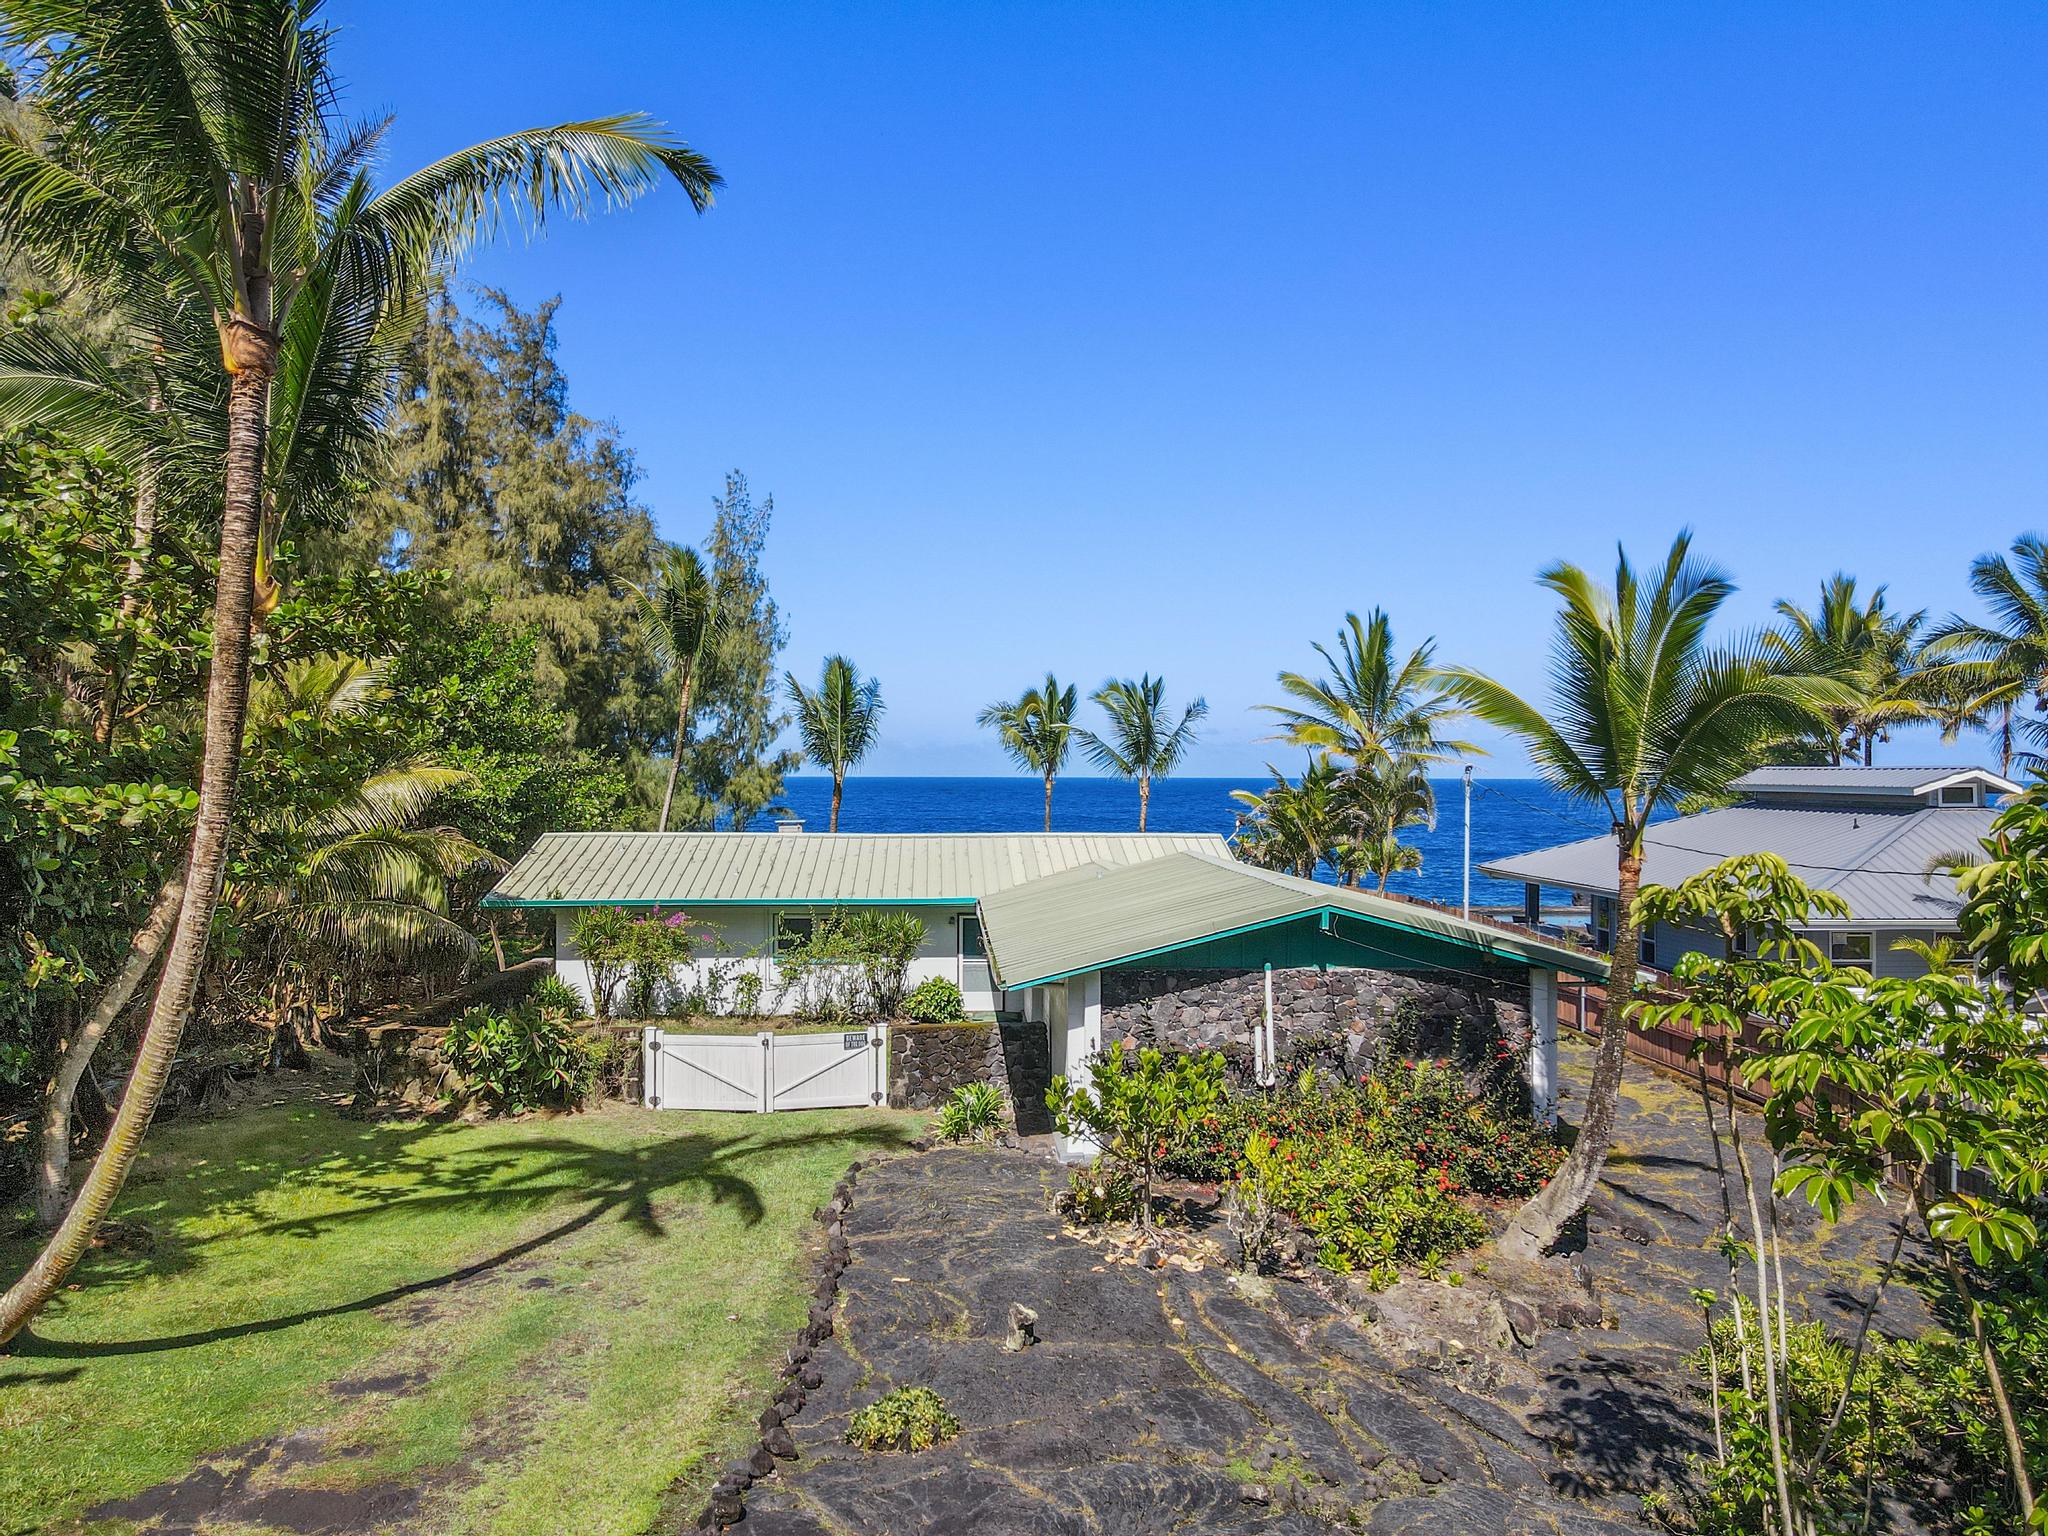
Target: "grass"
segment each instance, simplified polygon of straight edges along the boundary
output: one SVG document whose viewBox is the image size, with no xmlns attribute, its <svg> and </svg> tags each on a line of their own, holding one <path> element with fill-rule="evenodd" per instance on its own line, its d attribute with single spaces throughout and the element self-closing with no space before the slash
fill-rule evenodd
<svg viewBox="0 0 2048 1536">
<path fill-rule="evenodd" d="M 79 1523 L 86 1510 L 182 1476 L 203 1459 L 274 1436 L 310 1432 L 319 1451 L 303 1465 L 258 1474 L 297 1487 L 418 1490 L 423 1530 L 454 1532 L 643 1532 L 678 1477 L 704 1482 L 741 1443 L 766 1393 L 772 1362 L 804 1317 L 810 1216 L 852 1159 L 907 1143 L 922 1118 L 862 1109 L 751 1117 L 617 1108 L 576 1116 L 468 1125 L 351 1122 L 325 1106 L 297 1102 L 168 1126 L 155 1136 L 117 1211 L 120 1225 L 0 1366 L 0 1531 L 127 1528 Z M 18 1272 L 33 1248 L 0 1243 L 0 1275 Z"/>
</svg>

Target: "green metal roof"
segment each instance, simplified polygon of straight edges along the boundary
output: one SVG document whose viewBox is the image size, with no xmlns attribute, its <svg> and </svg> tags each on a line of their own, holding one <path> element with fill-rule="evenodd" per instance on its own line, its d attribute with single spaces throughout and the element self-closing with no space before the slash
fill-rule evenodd
<svg viewBox="0 0 2048 1536">
<path fill-rule="evenodd" d="M 1600 957 L 1426 906 L 1261 870 L 1214 853 L 1178 851 L 1121 868 L 1080 868 L 984 896 L 980 902 L 986 942 L 998 981 L 1007 990 L 1030 986 L 1314 917 L 1343 939 L 1345 928 L 1362 923 L 1387 933 L 1389 956 L 1398 950 L 1409 957 L 1441 945 L 1518 964 L 1543 966 L 1603 979 L 1607 963 Z M 1371 942 L 1363 942 L 1358 964 L 1373 964 Z"/>
<path fill-rule="evenodd" d="M 1054 833 L 882 834 L 683 832 L 548 833 L 502 877 L 484 905 L 527 907 L 602 905 L 966 905 L 1016 885 L 1088 864 L 1108 868 L 1190 851 L 1226 857 L 1224 841 L 1213 834 Z"/>
</svg>

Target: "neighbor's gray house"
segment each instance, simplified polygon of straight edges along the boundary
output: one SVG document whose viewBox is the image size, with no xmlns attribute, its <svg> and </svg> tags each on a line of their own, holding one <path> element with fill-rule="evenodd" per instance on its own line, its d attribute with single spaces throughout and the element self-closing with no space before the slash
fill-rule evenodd
<svg viewBox="0 0 2048 1536">
<path fill-rule="evenodd" d="M 1516 930 L 1463 919 L 1445 910 L 1256 869 L 1235 860 L 1213 834 L 826 834 L 783 832 L 572 833 L 546 835 L 503 878 L 485 905 L 552 912 L 558 975 L 589 997 L 589 977 L 570 935 L 577 909 L 602 905 L 681 911 L 720 928 L 727 957 L 762 974 L 764 1003 L 775 1005 L 777 944 L 829 909 L 862 905 L 917 913 L 927 934 L 912 977 L 947 976 L 959 982 L 970 1011 L 1007 1020 L 1003 1045 L 1022 1034 L 1055 1072 L 1084 1081 L 1093 1055 L 1123 1041 L 1221 1049 L 1267 1077 L 1297 1043 L 1314 1037 L 1352 1058 L 1393 1023 L 1446 1031 L 1469 1021 L 1523 1047 L 1535 1113 L 1555 1117 L 1558 977 L 1604 978 L 1602 958 Z M 748 1087 L 722 1107 L 773 1107 L 773 1094 Z"/>
<path fill-rule="evenodd" d="M 1951 855 L 1975 851 L 1997 814 L 1996 799 L 2021 787 L 1985 769 L 1786 765 L 1758 769 L 1735 780 L 1736 805 L 1659 822 L 1646 833 L 1643 883 L 1672 886 L 1735 855 L 1764 852 L 1781 856 L 1799 879 L 1844 898 L 1851 916 L 1815 923 L 1804 931 L 1837 963 L 1861 966 L 1879 977 L 1916 974 L 1924 968 L 1916 956 L 1893 947 L 1903 938 L 1931 941 L 1953 933 L 1962 902 L 1952 878 L 1932 867 Z M 1588 899 L 1594 945 L 1604 950 L 1610 946 L 1617 888 L 1616 845 L 1603 835 L 1486 863 L 1479 870 L 1494 879 L 1523 882 L 1532 925 L 1543 888 L 1561 889 Z M 1700 928 L 1659 923 L 1642 936 L 1642 963 L 1668 971 L 1687 951 L 1721 952 L 1721 938 Z"/>
</svg>

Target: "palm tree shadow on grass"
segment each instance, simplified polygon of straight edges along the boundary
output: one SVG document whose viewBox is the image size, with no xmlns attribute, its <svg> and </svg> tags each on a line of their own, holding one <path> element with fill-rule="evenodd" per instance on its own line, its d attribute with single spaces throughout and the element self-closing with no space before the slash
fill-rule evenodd
<svg viewBox="0 0 2048 1536">
<path fill-rule="evenodd" d="M 561 1138 L 504 1143 L 426 1166 L 418 1190 L 389 1199 L 391 1163 L 351 1157 L 349 1169 L 325 1171 L 322 1184 L 357 1195 L 367 1203 L 339 1211 L 238 1228 L 233 1236 L 315 1236 L 368 1218 L 454 1207 L 502 1211 L 510 1220 L 570 1197 L 580 1199 L 580 1209 L 563 1221 L 468 1263 L 330 1305 L 179 1334 L 129 1340 L 69 1341 L 23 1332 L 12 1344 L 15 1357 L 83 1359 L 154 1353 L 279 1332 L 313 1321 L 376 1309 L 476 1280 L 614 1216 L 652 1240 L 666 1236 L 661 1209 L 693 1188 L 707 1193 L 713 1205 L 733 1205 L 748 1228 L 759 1224 L 767 1214 L 758 1188 L 739 1168 L 750 1160 L 831 1143 L 882 1150 L 901 1146 L 905 1134 L 899 1126 L 877 1125 L 846 1130 L 750 1135 L 731 1140 L 693 1133 L 634 1148 L 600 1148 Z"/>
</svg>

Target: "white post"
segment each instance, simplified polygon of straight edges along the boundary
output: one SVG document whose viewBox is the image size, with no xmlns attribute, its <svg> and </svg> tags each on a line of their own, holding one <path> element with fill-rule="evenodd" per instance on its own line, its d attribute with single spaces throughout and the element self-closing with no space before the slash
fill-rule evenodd
<svg viewBox="0 0 2048 1536">
<path fill-rule="evenodd" d="M 1471 803 L 1473 780 L 1473 767 L 1468 762 L 1463 770 L 1464 817 L 1463 824 L 1463 885 L 1462 916 L 1469 921 L 1471 917 L 1471 830 L 1472 824 Z"/>
<path fill-rule="evenodd" d="M 1065 1004 L 1064 1017 L 1052 1021 L 1052 1032 L 1060 1038 L 1054 1049 L 1054 1065 L 1057 1073 L 1064 1075 L 1073 1089 L 1092 1086 L 1092 1059 L 1102 1050 L 1101 973 L 1097 971 L 1069 978 L 1064 986 Z M 1058 1154 L 1062 1161 L 1092 1161 L 1101 1148 L 1093 1139 L 1084 1135 L 1058 1137 Z"/>
<path fill-rule="evenodd" d="M 648 1025 L 643 1030 L 644 1069 L 643 1074 L 643 1102 L 648 1107 L 660 1107 L 659 1088 L 660 1032 L 656 1026 Z"/>
<path fill-rule="evenodd" d="M 765 1113 L 771 1111 L 773 1099 L 773 1059 L 775 1038 L 772 1032 L 762 1031 L 758 1036 L 762 1052 L 758 1112 Z"/>
<path fill-rule="evenodd" d="M 1558 1017 L 1559 987 L 1557 974 L 1548 968 L 1532 967 L 1529 973 L 1529 1009 L 1531 1034 L 1528 1075 L 1533 1116 L 1540 1125 L 1552 1126 L 1556 1124 L 1558 1107 Z"/>
<path fill-rule="evenodd" d="M 1263 971 L 1263 1049 L 1257 1062 L 1257 1081 L 1263 1086 L 1270 1087 L 1277 1078 L 1276 1063 L 1276 1041 L 1274 1033 L 1273 974 L 1271 962 L 1266 962 Z"/>
</svg>

